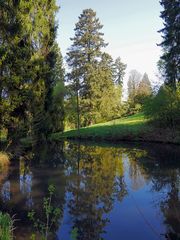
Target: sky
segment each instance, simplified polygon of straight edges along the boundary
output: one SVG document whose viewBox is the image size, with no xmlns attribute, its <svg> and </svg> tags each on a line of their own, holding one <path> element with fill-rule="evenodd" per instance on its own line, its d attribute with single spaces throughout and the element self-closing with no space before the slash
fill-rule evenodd
<svg viewBox="0 0 180 240">
<path fill-rule="evenodd" d="M 163 27 L 162 19 L 159 16 L 162 9 L 159 3 L 159 0 L 60 0 L 60 10 L 57 17 L 59 26 L 57 39 L 64 58 L 68 48 L 72 43 L 69 38 L 74 36 L 74 31 L 75 23 L 78 22 L 78 16 L 82 13 L 83 9 L 92 8 L 96 13 L 103 27 L 101 31 L 104 33 L 104 41 L 110 44 L 103 50 L 107 52 L 114 58 L 121 57 L 122 61 L 127 64 L 125 79 L 125 85 L 127 84 L 128 76 L 130 70 L 135 69 L 142 73 L 146 72 L 149 76 L 152 82 L 157 81 L 157 69 L 156 64 L 161 54 L 161 48 L 156 45 L 161 42 L 161 35 L 157 31 Z"/>
</svg>

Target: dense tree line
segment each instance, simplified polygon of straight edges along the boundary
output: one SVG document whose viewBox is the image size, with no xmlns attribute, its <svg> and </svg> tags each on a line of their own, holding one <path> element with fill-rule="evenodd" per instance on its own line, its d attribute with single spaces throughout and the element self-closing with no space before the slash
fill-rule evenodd
<svg viewBox="0 0 180 240">
<path fill-rule="evenodd" d="M 63 129 L 63 78 L 62 57 L 58 46 L 56 42 L 56 37 L 57 25 L 55 21 L 55 15 L 58 9 L 55 0 L 19 1 L 8 0 L 6 1 L 0 1 L 0 79 L 0 91 L 1 129 L 4 128 L 8 129 L 8 137 L 25 137 L 29 135 L 34 136 L 34 139 L 42 138 L 46 138 L 49 133 L 55 131 L 59 131 Z M 57 117 L 57 112 L 59 113 Z"/>
</svg>

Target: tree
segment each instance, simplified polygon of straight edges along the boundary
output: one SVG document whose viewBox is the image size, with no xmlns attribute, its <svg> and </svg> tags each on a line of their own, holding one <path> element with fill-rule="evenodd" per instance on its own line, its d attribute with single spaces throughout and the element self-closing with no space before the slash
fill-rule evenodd
<svg viewBox="0 0 180 240">
<path fill-rule="evenodd" d="M 165 127 L 168 127 L 172 129 L 172 135 L 174 134 L 174 130 L 178 129 L 179 128 L 180 118 L 180 87 L 178 86 L 176 91 L 172 91 L 172 90 L 171 86 L 163 85 L 159 90 L 157 94 L 153 96 L 153 95 L 148 99 L 145 102 L 144 108 L 144 112 L 147 118 L 148 118 L 157 125 Z"/>
<path fill-rule="evenodd" d="M 64 76 L 63 59 L 60 50 L 56 42 L 53 47 L 54 54 L 54 58 L 55 62 L 51 72 L 53 80 L 51 84 L 52 84 L 51 101 L 49 107 L 49 113 L 48 111 L 50 123 L 49 121 L 50 134 L 52 132 L 56 132 L 63 131 L 64 127 L 64 98 L 65 91 L 64 82 Z"/>
<path fill-rule="evenodd" d="M 122 85 L 114 84 L 113 78 L 114 76 L 114 63 L 112 58 L 109 54 L 105 53 L 103 53 L 99 65 L 98 69 L 98 73 L 95 77 L 95 83 L 93 87 L 92 88 L 94 93 L 93 98 L 96 105 L 96 110 L 97 114 L 93 113 L 94 116 L 97 116 L 96 118 L 96 122 L 111 120 L 112 119 L 120 116 L 121 112 L 120 108 L 121 102 Z M 98 112 L 99 113 L 99 117 L 98 119 Z"/>
<path fill-rule="evenodd" d="M 1 127 L 8 128 L 8 136 L 24 137 L 28 135 L 32 135 L 46 138 L 49 133 L 55 130 L 57 118 L 53 118 L 52 105 L 56 103 L 54 96 L 54 89 L 58 82 L 55 72 L 59 74 L 57 70 L 58 66 L 58 52 L 55 40 L 57 27 L 55 21 L 55 15 L 58 9 L 55 0 L 46 1 L 48 0 L 26 1 L 15 1 L 10 0 L 6 1 L 0 1 L 0 22 L 2 27 L 0 29 L 0 79 L 0 94 L 2 122 Z M 62 111 L 57 113 L 63 115 L 63 108 Z M 63 117 L 60 118 L 62 123 Z"/>
<path fill-rule="evenodd" d="M 74 31 L 75 31 L 75 37 L 70 39 L 74 42 L 73 43 L 69 50 L 67 54 L 67 61 L 70 71 L 68 74 L 68 82 L 71 86 L 73 92 L 77 99 L 77 113 L 78 123 L 77 125 L 79 129 L 80 123 L 80 113 L 84 123 L 88 124 L 92 122 L 92 111 L 93 91 L 91 83 L 92 79 L 92 73 L 96 71 L 96 67 L 100 60 L 101 54 L 101 49 L 107 45 L 102 38 L 103 34 L 99 31 L 102 29 L 102 25 L 100 23 L 98 18 L 96 18 L 96 13 L 91 9 L 85 9 L 81 15 L 80 14 L 79 20 L 76 24 Z M 81 113 L 83 109 L 83 114 Z"/>
<path fill-rule="evenodd" d="M 144 102 L 144 101 L 146 98 L 147 97 L 151 95 L 152 91 L 151 83 L 147 74 L 148 73 L 144 73 L 144 74 L 141 81 L 140 82 L 137 90 L 137 94 L 136 99 L 137 103 L 141 104 L 141 106 Z"/>
<path fill-rule="evenodd" d="M 179 60 L 180 48 L 180 39 L 179 35 L 180 27 L 179 3 L 179 1 L 177 0 L 171 0 L 173 1 L 165 0 L 161 0 L 160 3 L 164 9 L 161 13 L 161 17 L 164 21 L 164 28 L 159 31 L 162 35 L 163 39 L 162 43 L 160 45 L 163 49 L 163 54 L 161 58 L 164 64 L 164 73 L 165 83 L 169 85 L 173 88 L 175 89 L 180 78 L 180 64 Z"/>
<path fill-rule="evenodd" d="M 125 75 L 125 71 L 127 67 L 127 65 L 122 62 L 120 57 L 119 57 L 115 60 L 114 67 L 114 82 L 122 87 L 123 83 L 123 79 Z"/>
<path fill-rule="evenodd" d="M 128 87 L 128 99 L 132 106 L 136 105 L 135 104 L 135 97 L 136 97 L 139 84 L 141 78 L 141 74 L 136 70 L 132 70 L 131 69 L 130 74 L 127 85 Z"/>
<path fill-rule="evenodd" d="M 58 9 L 57 5 L 55 0 L 45 1 L 47 0 L 42 1 L 38 0 L 35 5 L 34 19 L 35 31 L 33 41 L 34 50 L 33 57 L 33 69 L 35 73 L 33 80 L 33 89 L 32 87 L 33 97 L 32 116 L 33 126 L 32 131 L 35 141 L 46 139 L 48 135 L 52 132 L 57 124 L 56 124 L 53 111 L 54 107 L 52 106 L 54 103 L 53 92 L 57 82 L 57 78 L 55 75 L 57 68 L 58 51 L 56 42 L 55 41 L 57 28 L 55 20 L 55 15 Z M 46 14 L 46 18 L 44 18 L 44 13 Z"/>
<path fill-rule="evenodd" d="M 8 129 L 8 136 L 21 136 L 27 129 L 28 118 L 27 109 L 29 107 L 30 99 L 29 83 L 32 76 L 32 72 L 30 67 L 31 57 L 31 47 L 29 41 L 30 33 L 28 29 L 27 30 L 28 20 L 24 17 L 28 15 L 26 12 L 28 3 L 24 1 L 13 1 L 9 0 L 0 2 L 0 14 L 1 18 L 0 39 L 0 94 L 1 115 L 2 117 L 1 127 L 4 127 Z M 32 7 L 32 3 L 29 3 L 29 7 Z"/>
<path fill-rule="evenodd" d="M 180 70 L 180 63 L 179 59 L 180 49 L 180 39 L 179 35 L 180 25 L 179 4 L 179 0 L 174 0 L 170 1 L 166 0 L 161 0 L 160 3 L 163 8 L 160 16 L 164 21 L 164 28 L 159 31 L 162 35 L 163 41 L 158 45 L 162 47 L 163 53 L 158 63 L 159 72 L 164 81 L 164 83 L 159 90 L 156 95 L 151 97 L 146 103 L 144 107 L 144 111 L 147 117 L 155 123 L 164 127 L 170 127 L 172 131 L 173 139 L 175 136 L 175 131 L 179 125 L 179 92 Z"/>
</svg>

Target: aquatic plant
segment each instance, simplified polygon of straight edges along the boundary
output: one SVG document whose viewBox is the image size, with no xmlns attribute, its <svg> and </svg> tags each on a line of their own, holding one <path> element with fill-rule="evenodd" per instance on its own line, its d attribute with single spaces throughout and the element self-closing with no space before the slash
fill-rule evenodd
<svg viewBox="0 0 180 240">
<path fill-rule="evenodd" d="M 73 228 L 71 232 L 71 239 L 73 240 L 77 240 L 78 234 L 78 228 Z"/>
<path fill-rule="evenodd" d="M 61 212 L 60 208 L 52 206 L 52 199 L 55 193 L 55 188 L 53 185 L 49 185 L 48 190 L 48 196 L 43 199 L 43 206 L 44 220 L 42 220 L 36 217 L 36 214 L 34 210 L 33 210 L 28 213 L 28 217 L 33 223 L 34 227 L 42 236 L 42 240 L 47 240 L 50 233 L 51 233 L 53 225 L 57 223 L 60 216 Z M 31 239 L 36 239 L 35 236 L 35 234 L 33 234 Z"/>
<path fill-rule="evenodd" d="M 0 213 L 0 239 L 3 240 L 12 240 L 13 238 L 13 220 L 10 216 L 9 214 L 3 214 L 1 211 Z"/>
</svg>

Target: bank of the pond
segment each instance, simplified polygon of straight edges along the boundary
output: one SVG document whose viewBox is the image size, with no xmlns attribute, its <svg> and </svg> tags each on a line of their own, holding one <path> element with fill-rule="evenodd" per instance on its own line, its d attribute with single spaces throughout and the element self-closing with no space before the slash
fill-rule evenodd
<svg viewBox="0 0 180 240">
<path fill-rule="evenodd" d="M 128 117 L 94 125 L 88 127 L 82 128 L 79 131 L 75 130 L 69 130 L 62 133 L 55 133 L 51 135 L 51 140 L 74 139 L 89 139 L 96 140 L 119 141 L 139 141 L 152 142 L 171 143 L 180 144 L 180 133 L 177 131 L 173 132 L 170 129 L 156 128 L 149 124 L 142 113 L 138 114 Z"/>
</svg>

